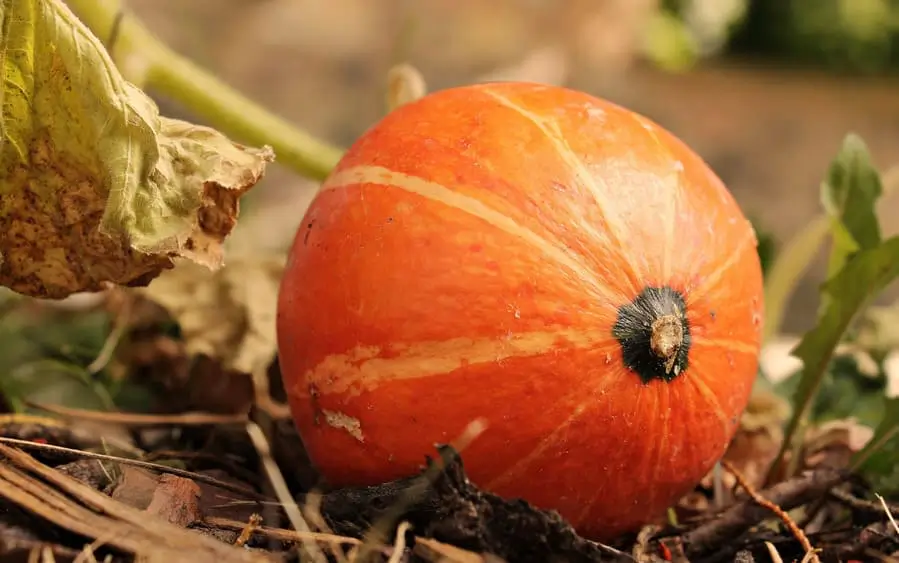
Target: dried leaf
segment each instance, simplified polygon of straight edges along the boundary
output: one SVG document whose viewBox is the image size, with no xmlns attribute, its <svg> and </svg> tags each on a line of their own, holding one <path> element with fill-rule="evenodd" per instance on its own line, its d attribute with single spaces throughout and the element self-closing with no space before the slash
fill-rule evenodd
<svg viewBox="0 0 899 563">
<path fill-rule="evenodd" d="M 120 475 L 110 495 L 114 499 L 152 515 L 157 516 L 171 523 L 184 527 L 202 519 L 202 511 L 200 506 L 201 486 L 190 479 L 168 474 L 157 474 L 145 469 L 125 464 L 117 467 Z"/>
<path fill-rule="evenodd" d="M 760 487 L 765 479 L 767 472 L 777 455 L 783 439 L 783 424 L 789 418 L 791 409 L 787 401 L 772 391 L 759 389 L 752 394 L 740 421 L 740 425 L 723 458 L 732 464 L 746 479 L 753 486 Z M 730 490 L 737 484 L 734 476 L 728 472 L 722 472 L 721 477 L 725 490 Z M 715 470 L 713 469 L 701 480 L 704 486 L 712 488 Z"/>
<path fill-rule="evenodd" d="M 247 374 L 255 374 L 264 371 L 274 359 L 277 350 L 275 320 L 278 289 L 285 258 L 280 255 L 268 257 L 246 257 L 233 259 L 223 268 L 213 271 L 188 263 L 179 263 L 179 267 L 163 274 L 149 286 L 140 290 L 143 295 L 164 308 L 179 325 L 186 344 L 188 354 L 192 356 L 204 355 L 219 361 L 225 369 Z"/>
<path fill-rule="evenodd" d="M 179 269 L 165 273 L 145 290 L 110 292 L 105 306 L 113 314 L 127 316 L 129 336 L 117 347 L 112 365 L 129 379 L 138 379 L 161 393 L 156 408 L 171 413 L 195 410 L 225 414 L 245 413 L 255 398 L 254 382 L 245 370 L 269 364 L 273 358 L 271 328 L 256 328 L 271 325 L 271 292 L 277 293 L 277 285 L 260 284 L 256 287 L 261 291 L 258 310 L 251 304 L 248 318 L 239 306 L 229 306 L 228 288 L 215 273 L 195 265 L 183 264 Z M 247 347 L 238 349 L 242 330 L 247 332 Z M 235 357 L 242 350 L 252 355 L 258 349 L 258 361 L 249 356 Z M 233 267 L 222 269 L 226 277 L 235 274 Z M 237 282 L 253 281 L 236 275 Z M 225 299 L 224 308 L 220 309 L 219 299 Z"/>
<path fill-rule="evenodd" d="M 150 504 L 153 498 L 154 492 L 159 484 L 159 475 L 143 468 L 124 464 L 118 467 L 120 475 L 110 495 L 114 499 L 141 510 L 145 510 Z"/>
<path fill-rule="evenodd" d="M 791 413 L 790 403 L 775 392 L 764 390 L 759 390 L 753 393 L 741 417 L 740 430 L 751 432 L 766 431 L 773 433 L 782 429 L 782 425 L 789 417 Z"/>
<path fill-rule="evenodd" d="M 158 485 L 154 490 L 151 502 L 146 509 L 147 513 L 161 518 L 173 524 L 185 527 L 202 520 L 202 516 L 199 506 L 199 499 L 201 495 L 200 487 L 193 481 L 183 477 L 167 474 L 159 475 Z"/>
<path fill-rule="evenodd" d="M 160 116 L 156 105 L 146 94 L 122 78 L 99 40 L 58 0 L 0 0 L 3 70 L 0 157 L 0 273 L 0 284 L 23 294 L 56 299 L 81 291 L 97 291 L 111 284 L 142 286 L 173 265 L 173 257 L 184 257 L 213 269 L 222 264 L 222 243 L 235 225 L 240 197 L 260 179 L 273 156 L 271 148 L 254 149 L 237 145 L 215 130 Z"/>
<path fill-rule="evenodd" d="M 849 465 L 852 455 L 862 450 L 875 434 L 873 429 L 861 423 L 856 418 L 847 418 L 840 420 L 831 420 L 811 428 L 806 432 L 803 446 L 804 452 L 804 462 L 806 466 L 811 468 L 823 466 L 831 468 L 844 468 Z"/>
</svg>

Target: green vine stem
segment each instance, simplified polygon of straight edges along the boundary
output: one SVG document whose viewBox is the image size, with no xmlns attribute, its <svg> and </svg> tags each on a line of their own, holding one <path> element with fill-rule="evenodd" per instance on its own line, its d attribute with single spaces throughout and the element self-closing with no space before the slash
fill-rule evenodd
<svg viewBox="0 0 899 563">
<path fill-rule="evenodd" d="M 224 133 L 248 144 L 272 146 L 279 162 L 302 175 L 319 181 L 324 180 L 340 159 L 343 151 L 311 136 L 296 128 L 251 100 L 184 57 L 176 53 L 155 36 L 117 0 L 63 0 L 81 21 L 104 43 L 125 77 L 143 88 L 153 89 L 177 101 L 190 111 L 205 119 Z"/>
</svg>

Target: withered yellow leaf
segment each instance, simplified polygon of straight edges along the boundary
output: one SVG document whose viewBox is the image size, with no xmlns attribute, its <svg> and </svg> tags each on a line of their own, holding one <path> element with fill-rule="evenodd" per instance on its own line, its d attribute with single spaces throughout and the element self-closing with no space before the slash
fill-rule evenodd
<svg viewBox="0 0 899 563">
<path fill-rule="evenodd" d="M 223 368 L 251 375 L 264 372 L 274 359 L 277 351 L 276 328 L 277 296 L 286 258 L 283 254 L 233 257 L 224 267 L 214 271 L 189 263 L 179 264 L 176 269 L 163 273 L 152 284 L 139 290 L 140 294 L 162 307 L 178 324 L 188 352 L 191 356 L 204 355 L 217 361 Z"/>
<path fill-rule="evenodd" d="M 236 223 L 240 197 L 260 179 L 274 156 L 269 146 L 257 149 L 238 145 L 215 130 L 160 116 L 157 106 L 145 93 L 122 78 L 101 42 L 74 15 L 61 0 L 0 0 L 0 64 L 3 80 L 0 90 L 0 284 L 20 293 L 43 298 L 62 298 L 76 292 L 100 290 L 110 284 L 144 286 L 180 256 L 214 270 L 222 264 L 222 244 Z"/>
</svg>

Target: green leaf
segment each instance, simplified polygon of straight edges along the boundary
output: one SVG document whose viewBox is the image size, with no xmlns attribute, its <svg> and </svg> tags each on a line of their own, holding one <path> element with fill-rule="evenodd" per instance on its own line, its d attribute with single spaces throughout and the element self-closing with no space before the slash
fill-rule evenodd
<svg viewBox="0 0 899 563">
<path fill-rule="evenodd" d="M 881 419 L 883 412 L 883 402 L 886 380 L 882 373 L 873 376 L 861 371 L 857 358 L 851 353 L 835 354 L 823 377 L 820 389 L 808 413 L 809 422 L 815 423 L 852 417 L 862 424 L 872 427 L 876 426 Z M 795 397 L 800 377 L 789 377 L 773 385 L 773 391 L 783 397 L 790 398 Z"/>
<path fill-rule="evenodd" d="M 845 138 L 840 151 L 831 163 L 826 180 L 822 182 L 820 196 L 825 213 L 811 221 L 785 245 L 767 273 L 765 284 L 766 319 L 763 336 L 766 342 L 778 332 L 789 299 L 797 283 L 808 268 L 829 233 L 833 239 L 829 260 L 828 279 L 837 273 L 851 254 L 857 250 L 876 246 L 882 239 L 876 211 L 877 200 L 884 194 L 884 187 L 863 140 L 855 134 L 849 134 Z M 822 296 L 821 311 L 827 306 L 828 297 Z"/>
<path fill-rule="evenodd" d="M 899 397 L 886 397 L 884 401 L 883 417 L 875 429 L 873 437 L 863 449 L 854 455 L 852 465 L 853 469 L 860 469 L 865 472 L 887 477 L 895 477 L 895 469 L 899 464 L 896 459 L 899 455 Z"/>
<path fill-rule="evenodd" d="M 93 410 L 111 410 L 114 404 L 106 389 L 85 370 L 77 365 L 50 359 L 39 359 L 18 366 L 6 374 L 0 384 L 0 390 L 15 404 L 23 400 Z"/>
<path fill-rule="evenodd" d="M 830 165 L 828 176 L 821 189 L 821 199 L 823 207 L 832 220 L 833 246 L 830 258 L 829 273 L 833 274 L 839 270 L 849 255 L 857 250 L 872 248 L 881 242 L 881 233 L 876 211 L 876 202 L 883 192 L 880 175 L 873 164 L 866 145 L 860 137 L 854 134 L 850 134 L 845 137 L 841 150 Z"/>
<path fill-rule="evenodd" d="M 899 276 L 899 236 L 888 239 L 876 247 L 858 251 L 849 258 L 839 273 L 823 285 L 822 293 L 829 298 L 817 326 L 805 334 L 791 354 L 802 360 L 803 368 L 794 397 L 794 413 L 785 432 L 785 438 L 776 462 L 772 467 L 769 476 L 774 474 L 782 463 L 783 453 L 790 448 L 799 427 L 805 423 L 810 408 L 836 349 L 851 322 L 882 290 Z"/>
<path fill-rule="evenodd" d="M 816 384 L 826 369 L 841 338 L 855 316 L 886 287 L 899 276 L 899 237 L 893 237 L 877 247 L 860 251 L 851 257 L 840 273 L 823 285 L 823 293 L 833 298 L 817 326 L 806 334 L 794 350 L 792 354 L 802 360 L 804 366 L 796 396 L 797 400 L 806 398 L 809 389 Z"/>
<path fill-rule="evenodd" d="M 182 256 L 216 269 L 222 262 L 222 243 L 235 225 L 239 198 L 259 180 L 273 156 L 269 148 L 258 150 L 235 144 L 215 130 L 160 116 L 156 105 L 146 94 L 123 78 L 99 40 L 73 14 L 61 0 L 0 0 L 0 63 L 4 80 L 0 88 L 0 230 L 0 285 L 31 296 L 61 298 L 75 292 L 102 290 L 107 284 L 142 285 L 172 265 L 173 257 Z"/>
</svg>

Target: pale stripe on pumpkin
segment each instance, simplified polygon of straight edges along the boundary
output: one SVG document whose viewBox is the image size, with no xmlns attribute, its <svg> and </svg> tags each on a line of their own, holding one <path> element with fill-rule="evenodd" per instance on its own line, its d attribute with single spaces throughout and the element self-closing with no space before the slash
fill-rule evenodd
<svg viewBox="0 0 899 563">
<path fill-rule="evenodd" d="M 512 219 L 476 199 L 437 183 L 419 177 L 398 172 L 383 167 L 373 166 L 358 166 L 339 171 L 333 175 L 321 186 L 320 190 L 338 189 L 360 184 L 370 184 L 392 186 L 459 210 L 481 219 L 491 225 L 528 243 L 549 258 L 574 273 L 594 293 L 594 297 L 617 303 L 622 300 L 622 296 L 616 294 L 608 287 L 600 282 L 596 274 L 578 260 L 574 254 L 556 246 Z"/>
<path fill-rule="evenodd" d="M 743 253 L 747 251 L 756 252 L 755 247 L 757 240 L 754 232 L 750 229 L 749 234 L 745 236 L 733 247 L 725 260 L 721 261 L 711 273 L 705 276 L 693 287 L 688 289 L 685 297 L 688 307 L 706 296 L 719 282 L 722 276 L 740 260 L 744 258 Z M 747 250 L 747 246 L 752 247 Z"/>
<path fill-rule="evenodd" d="M 505 338 L 487 337 L 476 339 L 461 337 L 443 341 L 432 341 L 391 346 L 386 350 L 370 345 L 360 345 L 346 353 L 327 356 L 307 373 L 306 381 L 313 384 L 326 381 L 329 393 L 346 393 L 354 394 L 375 388 L 382 382 L 396 380 L 424 378 L 448 373 L 467 365 L 501 361 L 505 359 L 538 356 L 550 353 L 554 350 L 593 349 L 601 352 L 604 344 L 612 350 L 618 343 L 610 338 L 606 330 L 595 329 L 583 331 L 573 329 L 559 328 L 555 330 L 512 334 Z M 380 357 L 383 352 L 389 357 Z"/>
<path fill-rule="evenodd" d="M 580 186 L 591 193 L 606 224 L 608 236 L 586 224 L 579 225 L 595 239 L 613 248 L 626 249 L 627 231 L 626 227 L 616 215 L 609 212 L 603 192 L 597 182 L 603 182 L 602 178 L 590 173 L 583 161 L 570 146 L 555 121 L 541 116 L 525 108 L 506 97 L 491 89 L 483 89 L 485 93 L 530 121 L 544 133 L 562 159 L 572 171 Z M 664 250 L 663 279 L 669 279 L 671 275 L 671 260 L 674 250 L 676 207 L 682 172 L 682 164 L 680 169 L 674 168 L 672 197 L 666 199 L 671 206 L 668 212 L 663 214 L 664 228 L 663 244 Z M 738 243 L 737 247 L 719 267 L 693 290 L 699 293 L 688 295 L 688 304 L 706 293 L 720 278 L 722 274 L 740 259 L 747 243 L 756 244 L 755 232 L 750 228 L 750 234 Z M 670 151 L 657 135 L 653 124 L 637 114 L 631 114 L 658 146 L 660 150 L 670 155 Z M 622 252 L 621 256 L 638 279 L 645 279 L 647 273 L 639 265 L 627 252 Z M 678 161 L 671 156 L 672 164 Z"/>
<path fill-rule="evenodd" d="M 603 191 L 597 183 L 604 181 L 590 172 L 582 160 L 570 146 L 558 126 L 557 122 L 534 113 L 493 90 L 486 88 L 482 90 L 502 105 L 514 111 L 534 124 L 547 138 L 559 156 L 572 172 L 579 186 L 587 191 L 593 196 L 599 212 L 606 224 L 607 229 L 604 233 L 584 222 L 578 226 L 585 230 L 596 240 L 613 249 L 627 249 L 624 243 L 627 239 L 627 229 L 618 216 L 609 211 Z M 618 253 L 639 281 L 646 274 L 626 251 Z"/>
<path fill-rule="evenodd" d="M 669 280 L 672 275 L 672 261 L 675 250 L 674 245 L 678 204 L 681 195 L 684 167 L 682 161 L 674 157 L 669 148 L 657 135 L 656 126 L 650 121 L 635 113 L 628 114 L 651 136 L 659 151 L 667 155 L 673 167 L 670 174 L 674 175 L 670 197 L 666 198 L 667 206 L 666 212 L 662 213 L 664 241 L 662 272 L 662 280 Z"/>
<path fill-rule="evenodd" d="M 658 438 L 655 458 L 649 467 L 652 467 L 651 482 L 657 483 L 662 481 L 661 476 L 666 465 L 671 464 L 671 460 L 663 458 L 663 453 L 669 453 L 669 442 L 671 434 L 670 428 L 671 420 L 671 405 L 672 385 L 661 385 L 655 395 L 656 404 L 653 411 L 660 415 L 656 422 L 659 429 L 655 434 Z M 655 502 L 655 498 L 660 488 L 653 487 L 646 502 L 651 504 Z M 685 434 L 680 433 L 681 441 Z"/>
<path fill-rule="evenodd" d="M 723 427 L 724 434 L 728 434 L 731 430 L 731 420 L 724 410 L 718 398 L 705 382 L 705 377 L 700 372 L 704 369 L 697 369 L 696 365 L 689 367 L 693 372 L 693 376 L 686 378 L 687 382 L 693 386 L 706 401 L 712 412 L 716 415 Z"/>
</svg>

